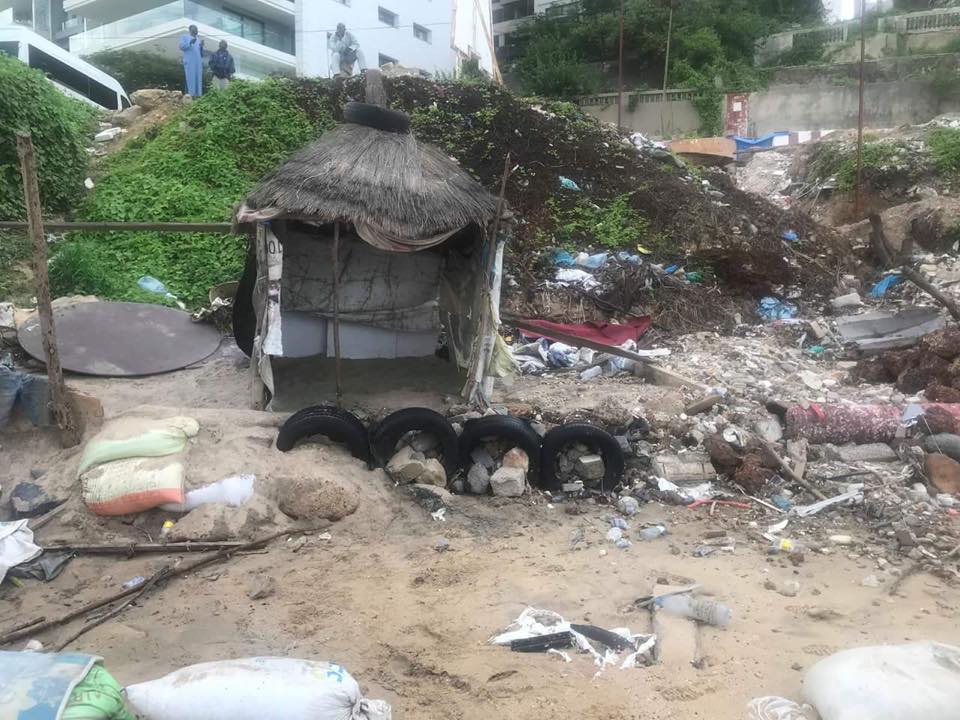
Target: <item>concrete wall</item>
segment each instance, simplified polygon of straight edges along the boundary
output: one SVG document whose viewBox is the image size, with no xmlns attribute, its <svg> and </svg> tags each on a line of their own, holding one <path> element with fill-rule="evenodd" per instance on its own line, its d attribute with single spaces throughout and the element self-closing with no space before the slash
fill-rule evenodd
<svg viewBox="0 0 960 720">
<path fill-rule="evenodd" d="M 624 93 L 622 125 L 642 134 L 654 136 L 679 137 L 697 132 L 700 125 L 699 115 L 691 101 L 693 91 L 667 91 L 668 101 L 663 108 L 663 124 L 666 132 L 661 134 L 661 92 L 637 92 Z M 581 109 L 587 114 L 606 122 L 617 123 L 617 93 L 611 93 L 582 98 L 580 103 Z M 637 99 L 634 103 L 629 102 L 634 95 Z"/>
</svg>

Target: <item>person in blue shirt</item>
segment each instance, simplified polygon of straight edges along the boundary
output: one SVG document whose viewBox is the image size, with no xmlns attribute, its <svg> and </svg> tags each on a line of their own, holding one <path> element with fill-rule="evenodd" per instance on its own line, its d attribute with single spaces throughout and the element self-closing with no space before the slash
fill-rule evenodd
<svg viewBox="0 0 960 720">
<path fill-rule="evenodd" d="M 188 33 L 180 37 L 179 47 L 182 52 L 185 77 L 186 94 L 193 97 L 200 97 L 203 93 L 203 42 L 198 36 L 198 29 L 196 25 L 190 25 Z"/>
<path fill-rule="evenodd" d="M 213 76 L 214 87 L 220 90 L 226 89 L 236 72 L 235 62 L 232 56 L 228 51 L 228 43 L 224 40 L 220 40 L 218 51 L 211 55 L 209 62 L 209 66 Z"/>
</svg>

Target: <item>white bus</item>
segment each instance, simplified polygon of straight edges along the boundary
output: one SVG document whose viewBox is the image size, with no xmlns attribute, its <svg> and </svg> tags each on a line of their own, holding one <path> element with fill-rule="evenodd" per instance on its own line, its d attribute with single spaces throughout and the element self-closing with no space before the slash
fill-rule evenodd
<svg viewBox="0 0 960 720">
<path fill-rule="evenodd" d="M 117 80 L 78 56 L 72 54 L 26 27 L 11 25 L 0 27 L 0 52 L 16 58 L 31 67 L 41 70 L 54 85 L 66 95 L 79 99 L 97 107 L 112 110 L 124 109 L 132 104 L 123 88 Z"/>
</svg>

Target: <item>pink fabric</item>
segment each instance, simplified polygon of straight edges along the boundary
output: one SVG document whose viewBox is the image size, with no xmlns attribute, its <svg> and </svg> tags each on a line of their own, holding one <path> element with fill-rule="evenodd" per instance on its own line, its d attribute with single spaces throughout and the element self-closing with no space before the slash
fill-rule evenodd
<svg viewBox="0 0 960 720">
<path fill-rule="evenodd" d="M 551 330 L 609 346 L 619 346 L 628 340 L 636 341 L 650 329 L 652 321 L 649 315 L 630 319 L 622 324 L 588 322 L 581 324 L 564 324 L 541 320 L 522 320 L 524 327 L 520 329 L 524 336 L 534 339 L 545 338 L 556 341 L 550 334 Z M 534 328 L 539 332 L 531 332 Z"/>
<path fill-rule="evenodd" d="M 889 442 L 894 440 L 901 425 L 904 408 L 896 405 L 834 405 L 812 403 L 808 405 L 796 405 L 788 408 L 785 418 L 787 438 L 805 438 L 814 443 L 832 443 L 836 444 L 853 443 L 862 444 L 878 442 Z M 945 417 L 954 419 L 960 424 L 960 404 L 919 403 L 928 417 L 927 422 L 933 432 L 943 432 L 951 429 L 941 427 L 942 422 L 930 422 L 938 413 Z"/>
</svg>

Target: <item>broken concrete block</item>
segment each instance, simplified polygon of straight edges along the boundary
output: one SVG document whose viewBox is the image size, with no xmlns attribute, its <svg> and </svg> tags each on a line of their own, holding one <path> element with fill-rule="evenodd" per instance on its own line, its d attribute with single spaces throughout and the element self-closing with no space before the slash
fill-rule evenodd
<svg viewBox="0 0 960 720">
<path fill-rule="evenodd" d="M 659 455 L 653 461 L 653 472 L 656 476 L 674 483 L 700 483 L 715 480 L 717 474 L 712 465 L 709 456 L 699 454 L 689 453 L 681 457 L 677 455 Z"/>
<path fill-rule="evenodd" d="M 899 459 L 896 453 L 887 445 L 883 443 L 871 443 L 860 445 L 851 445 L 839 447 L 827 446 L 825 453 L 826 458 L 852 464 L 864 462 L 893 462 Z"/>
<path fill-rule="evenodd" d="M 481 445 L 474 448 L 471 452 L 471 458 L 473 462 L 481 465 L 489 470 L 493 470 L 496 464 L 494 458 L 484 445 Z"/>
<path fill-rule="evenodd" d="M 932 485 L 941 493 L 955 494 L 960 492 L 960 463 L 942 454 L 928 454 L 925 459 L 924 467 L 926 476 Z"/>
<path fill-rule="evenodd" d="M 112 141 L 121 135 L 123 131 L 120 127 L 112 127 L 98 132 L 94 137 L 94 141 L 98 143 L 103 143 Z"/>
<path fill-rule="evenodd" d="M 386 467 L 387 472 L 396 482 L 408 483 L 416 481 L 423 473 L 425 469 L 425 457 L 409 446 L 404 446 L 395 454 Z"/>
<path fill-rule="evenodd" d="M 577 474 L 582 478 L 586 480 L 600 480 L 604 477 L 605 471 L 604 461 L 600 455 L 592 454 L 587 454 L 578 458 L 575 465 Z"/>
<path fill-rule="evenodd" d="M 858 308 L 864 304 L 858 292 L 854 291 L 845 295 L 835 298 L 830 301 L 831 306 L 836 309 Z"/>
<path fill-rule="evenodd" d="M 471 493 L 480 495 L 485 494 L 489 491 L 490 485 L 490 472 L 485 466 L 479 463 L 475 463 L 471 467 L 467 475 L 467 487 Z"/>
<path fill-rule="evenodd" d="M 522 469 L 525 473 L 529 471 L 529 458 L 526 452 L 519 448 L 513 448 L 504 455 L 502 462 L 502 466 Z"/>
<path fill-rule="evenodd" d="M 446 487 L 447 481 L 446 473 L 442 464 L 436 459 L 427 459 L 423 464 L 423 471 L 417 478 L 417 483 L 442 487 Z"/>
<path fill-rule="evenodd" d="M 501 467 L 492 476 L 490 480 L 491 487 L 494 495 L 504 497 L 519 497 L 523 495 L 526 485 L 526 474 L 521 468 Z"/>
</svg>

